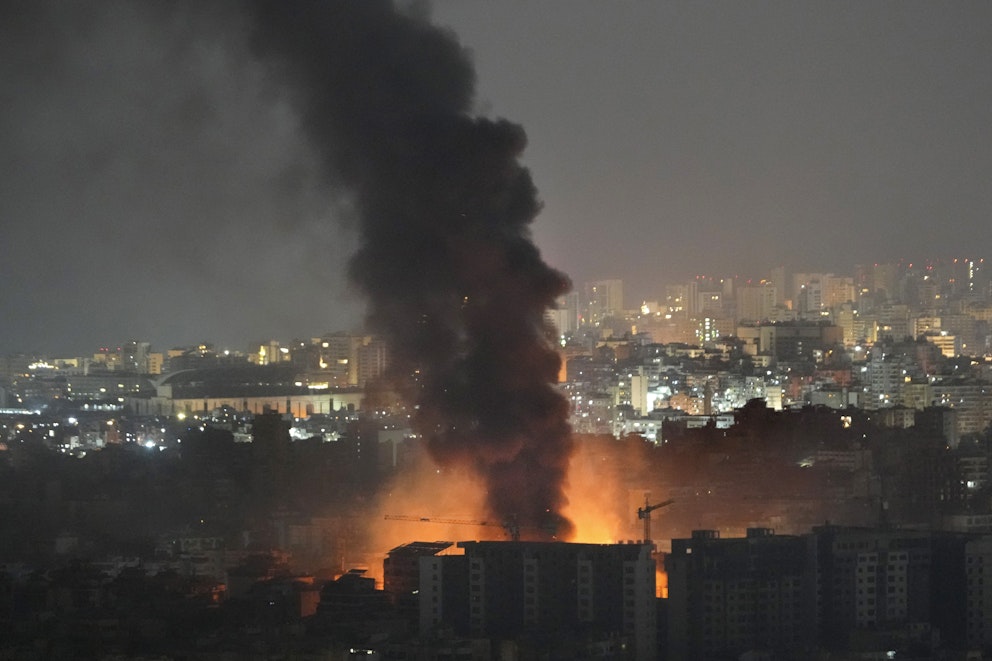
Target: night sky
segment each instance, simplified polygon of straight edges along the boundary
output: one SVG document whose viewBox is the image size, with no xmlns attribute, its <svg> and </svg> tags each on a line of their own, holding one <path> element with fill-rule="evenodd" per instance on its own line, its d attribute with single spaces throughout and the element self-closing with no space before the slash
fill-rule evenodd
<svg viewBox="0 0 992 661">
<path fill-rule="evenodd" d="M 591 278 L 622 277 L 632 299 L 660 296 L 660 285 L 701 273 L 762 278 L 771 267 L 848 273 L 855 263 L 934 257 L 992 257 L 986 226 L 992 210 L 992 4 L 972 2 L 677 3 L 547 0 L 541 2 L 446 0 L 433 5 L 434 22 L 451 28 L 477 64 L 477 112 L 523 124 L 530 142 L 524 156 L 545 205 L 533 232 L 546 259 L 580 285 Z M 326 186 L 294 111 L 249 48 L 237 10 L 221 3 L 4 1 L 0 10 L 0 352 L 90 353 L 95 347 L 140 338 L 162 348 L 205 341 L 240 350 L 265 337 L 288 339 L 359 327 L 363 306 L 344 274 L 354 244 L 347 199 Z"/>
</svg>

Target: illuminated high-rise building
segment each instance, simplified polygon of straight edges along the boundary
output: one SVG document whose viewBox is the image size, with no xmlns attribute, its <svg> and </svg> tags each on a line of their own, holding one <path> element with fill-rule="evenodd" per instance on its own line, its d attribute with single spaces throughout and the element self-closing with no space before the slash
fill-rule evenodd
<svg viewBox="0 0 992 661">
<path fill-rule="evenodd" d="M 898 293 L 898 285 L 901 268 L 899 264 L 891 263 L 885 263 L 883 264 L 875 264 L 871 267 L 870 274 L 870 289 L 877 294 L 883 294 L 887 296 L 889 300 L 896 300 Z"/>
<path fill-rule="evenodd" d="M 768 283 L 776 288 L 776 296 L 775 305 L 779 306 L 784 305 L 786 299 L 791 299 L 791 295 L 788 288 L 788 282 L 786 278 L 786 271 L 784 266 L 778 266 L 771 270 L 768 277 Z"/>
<path fill-rule="evenodd" d="M 867 388 L 866 394 L 867 398 L 866 407 L 871 409 L 888 407 L 901 403 L 901 397 L 902 389 L 905 385 L 909 362 L 906 356 L 900 353 L 886 352 L 884 345 L 876 345 L 869 352 L 866 369 L 863 380 Z"/>
<path fill-rule="evenodd" d="M 711 343 L 716 341 L 720 338 L 731 334 L 736 330 L 736 325 L 731 317 L 723 315 L 711 315 L 707 314 L 701 316 L 695 320 L 696 324 L 694 343 L 703 344 Z"/>
<path fill-rule="evenodd" d="M 698 303 L 699 291 L 698 282 L 691 281 L 687 283 L 678 285 L 670 285 L 665 287 L 665 303 L 672 314 L 687 316 L 694 316 L 698 310 Z"/>
<path fill-rule="evenodd" d="M 792 360 L 807 359 L 819 351 L 826 351 L 843 341 L 843 332 L 840 327 L 812 322 L 793 322 L 778 324 L 772 323 L 762 324 L 758 326 L 759 342 L 759 350 L 761 354 L 774 356 L 780 360 Z"/>
<path fill-rule="evenodd" d="M 875 313 L 876 320 L 874 334 L 876 340 L 887 337 L 897 341 L 911 335 L 912 331 L 909 306 L 902 304 L 882 304 Z"/>
<path fill-rule="evenodd" d="M 119 347 L 101 347 L 98 351 L 93 354 L 92 365 L 99 365 L 104 369 L 108 371 L 114 371 L 122 369 L 121 352 Z"/>
<path fill-rule="evenodd" d="M 364 387 L 384 374 L 388 365 L 388 346 L 384 339 L 372 336 L 358 348 L 358 381 L 356 385 Z"/>
<path fill-rule="evenodd" d="M 861 319 L 857 311 L 851 303 L 842 303 L 834 310 L 834 323 L 842 329 L 843 337 L 843 342 L 845 346 L 852 347 L 860 341 L 865 339 L 864 326 L 864 320 Z"/>
<path fill-rule="evenodd" d="M 584 317 L 585 324 L 597 325 L 609 317 L 620 317 L 623 313 L 623 281 L 619 279 L 608 279 L 586 283 L 586 313 Z"/>
<path fill-rule="evenodd" d="M 143 373 L 155 375 L 162 373 L 164 364 L 164 355 L 160 352 L 149 352 L 147 355 Z"/>
<path fill-rule="evenodd" d="M 992 424 L 992 387 L 984 381 L 973 379 L 938 381 L 932 384 L 933 405 L 952 408 L 957 413 L 957 431 L 959 435 L 980 434 Z"/>
<path fill-rule="evenodd" d="M 725 302 L 728 298 L 724 292 L 721 285 L 720 289 L 703 289 L 699 291 L 698 296 L 697 310 L 696 315 L 711 314 L 709 315 L 720 314 L 724 311 Z"/>
<path fill-rule="evenodd" d="M 960 258 L 936 264 L 931 270 L 936 280 L 940 282 L 943 292 L 947 297 L 972 299 L 986 295 L 989 276 L 985 271 L 983 259 Z"/>
<path fill-rule="evenodd" d="M 329 383 L 333 386 L 357 386 L 359 382 L 359 353 L 361 348 L 370 341 L 370 336 L 341 332 L 323 336 L 320 341 L 320 368 L 327 375 Z"/>
<path fill-rule="evenodd" d="M 119 350 L 121 355 L 121 368 L 125 371 L 137 373 L 144 373 L 147 365 L 148 357 L 151 346 L 149 342 L 144 342 L 132 341 L 124 344 Z"/>
<path fill-rule="evenodd" d="M 556 302 L 556 308 L 546 311 L 546 319 L 553 324 L 559 334 L 564 335 L 572 332 L 578 329 L 579 325 L 579 314 L 580 310 L 579 301 L 579 296 L 577 292 L 571 292 L 560 297 Z"/>
<path fill-rule="evenodd" d="M 249 361 L 258 365 L 266 365 L 275 364 L 290 359 L 289 347 L 281 347 L 279 341 L 271 339 L 252 346 L 249 351 Z"/>
<path fill-rule="evenodd" d="M 820 313 L 823 308 L 823 295 L 822 282 L 819 280 L 812 280 L 800 285 L 797 290 L 795 305 L 801 320 L 815 320 L 820 317 Z"/>
<path fill-rule="evenodd" d="M 822 301 L 823 306 L 833 309 L 845 303 L 849 303 L 855 301 L 855 290 L 853 277 L 847 276 L 838 276 L 831 274 L 826 274 L 821 281 L 822 285 L 821 289 Z"/>
<path fill-rule="evenodd" d="M 928 332 L 921 334 L 922 338 L 936 346 L 944 357 L 952 358 L 961 354 L 961 338 L 946 331 L 939 332 Z"/>
<path fill-rule="evenodd" d="M 960 353 L 971 356 L 978 355 L 984 352 L 985 346 L 984 337 L 980 340 L 976 328 L 976 318 L 969 314 L 943 314 L 941 318 L 941 330 L 959 337 L 961 345 Z"/>
<path fill-rule="evenodd" d="M 737 316 L 740 321 L 758 322 L 770 319 L 778 297 L 778 290 L 776 286 L 766 283 L 755 285 L 747 285 L 737 288 Z"/>
</svg>

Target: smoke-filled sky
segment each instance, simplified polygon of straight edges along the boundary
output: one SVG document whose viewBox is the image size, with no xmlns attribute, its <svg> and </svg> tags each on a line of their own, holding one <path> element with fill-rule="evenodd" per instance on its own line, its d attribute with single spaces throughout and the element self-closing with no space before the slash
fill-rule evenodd
<svg viewBox="0 0 992 661">
<path fill-rule="evenodd" d="M 671 3 L 576 0 L 438 0 L 430 10 L 435 23 L 451 28 L 476 63 L 478 113 L 520 123 L 530 139 L 523 156 L 545 206 L 532 229 L 546 260 L 580 284 L 595 278 L 623 277 L 632 298 L 658 297 L 661 284 L 701 273 L 760 277 L 778 263 L 797 270 L 847 272 L 854 263 L 953 256 L 992 256 L 985 222 L 992 214 L 992 5 L 983 3 L 880 2 L 794 3 Z M 364 305 L 345 277 L 346 262 L 356 244 L 347 201 L 326 187 L 293 108 L 248 48 L 237 4 L 4 0 L 0 9 L 0 352 L 85 353 L 100 345 L 145 338 L 161 348 L 206 340 L 240 350 L 255 339 L 305 337 L 360 325 Z"/>
</svg>

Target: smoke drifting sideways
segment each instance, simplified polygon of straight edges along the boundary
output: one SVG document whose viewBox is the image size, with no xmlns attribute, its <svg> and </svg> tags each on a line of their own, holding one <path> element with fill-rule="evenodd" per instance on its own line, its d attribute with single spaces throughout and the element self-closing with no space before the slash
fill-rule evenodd
<svg viewBox="0 0 992 661">
<path fill-rule="evenodd" d="M 570 539 L 574 525 L 564 516 L 567 467 L 573 449 L 566 398 L 555 388 L 560 362 L 544 312 L 571 286 L 566 276 L 545 264 L 528 230 L 540 209 L 536 188 L 519 160 L 527 141 L 523 130 L 515 124 L 471 115 L 475 81 L 471 60 L 454 36 L 430 24 L 420 5 L 402 9 L 384 0 L 285 3 L 265 0 L 251 4 L 252 47 L 273 69 L 293 100 L 332 183 L 348 191 L 357 219 L 360 247 L 350 263 L 350 275 L 367 296 L 369 328 L 385 337 L 390 346 L 391 382 L 414 411 L 413 424 L 439 465 L 472 469 L 485 484 L 487 514 L 510 522 L 524 539 Z"/>
</svg>

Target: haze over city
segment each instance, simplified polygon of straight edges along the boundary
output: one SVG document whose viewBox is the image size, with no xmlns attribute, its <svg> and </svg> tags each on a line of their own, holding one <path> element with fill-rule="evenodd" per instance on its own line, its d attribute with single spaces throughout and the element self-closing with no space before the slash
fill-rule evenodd
<svg viewBox="0 0 992 661">
<path fill-rule="evenodd" d="M 871 4 L 667 4 L 420 2 L 415 0 L 11 1 L 0 4 L 0 284 L 0 657 L 23 659 L 471 659 L 475 660 L 930 659 L 992 659 L 992 588 L 982 569 L 992 565 L 992 271 L 987 266 L 990 26 L 988 5 Z"/>
<path fill-rule="evenodd" d="M 986 4 L 630 4 L 573 2 L 434 2 L 433 23 L 451 29 L 476 66 L 478 114 L 522 124 L 529 139 L 522 161 L 529 167 L 544 206 L 532 229 L 546 260 L 581 286 L 586 280 L 623 277 L 629 302 L 660 297 L 663 285 L 701 273 L 761 278 L 780 263 L 794 270 L 847 273 L 858 263 L 981 255 L 990 252 L 984 229 L 992 203 L 988 187 L 992 135 L 986 117 L 992 85 L 992 11 Z M 240 349 L 257 338 L 303 336 L 362 325 L 363 301 L 346 279 L 345 265 L 355 246 L 347 199 L 324 184 L 295 112 L 247 44 L 237 5 L 11 2 L 3 7 L 0 77 L 3 83 L 0 274 L 1 346 L 8 351 L 82 352 L 127 336 L 173 345 L 209 340 Z"/>
</svg>

